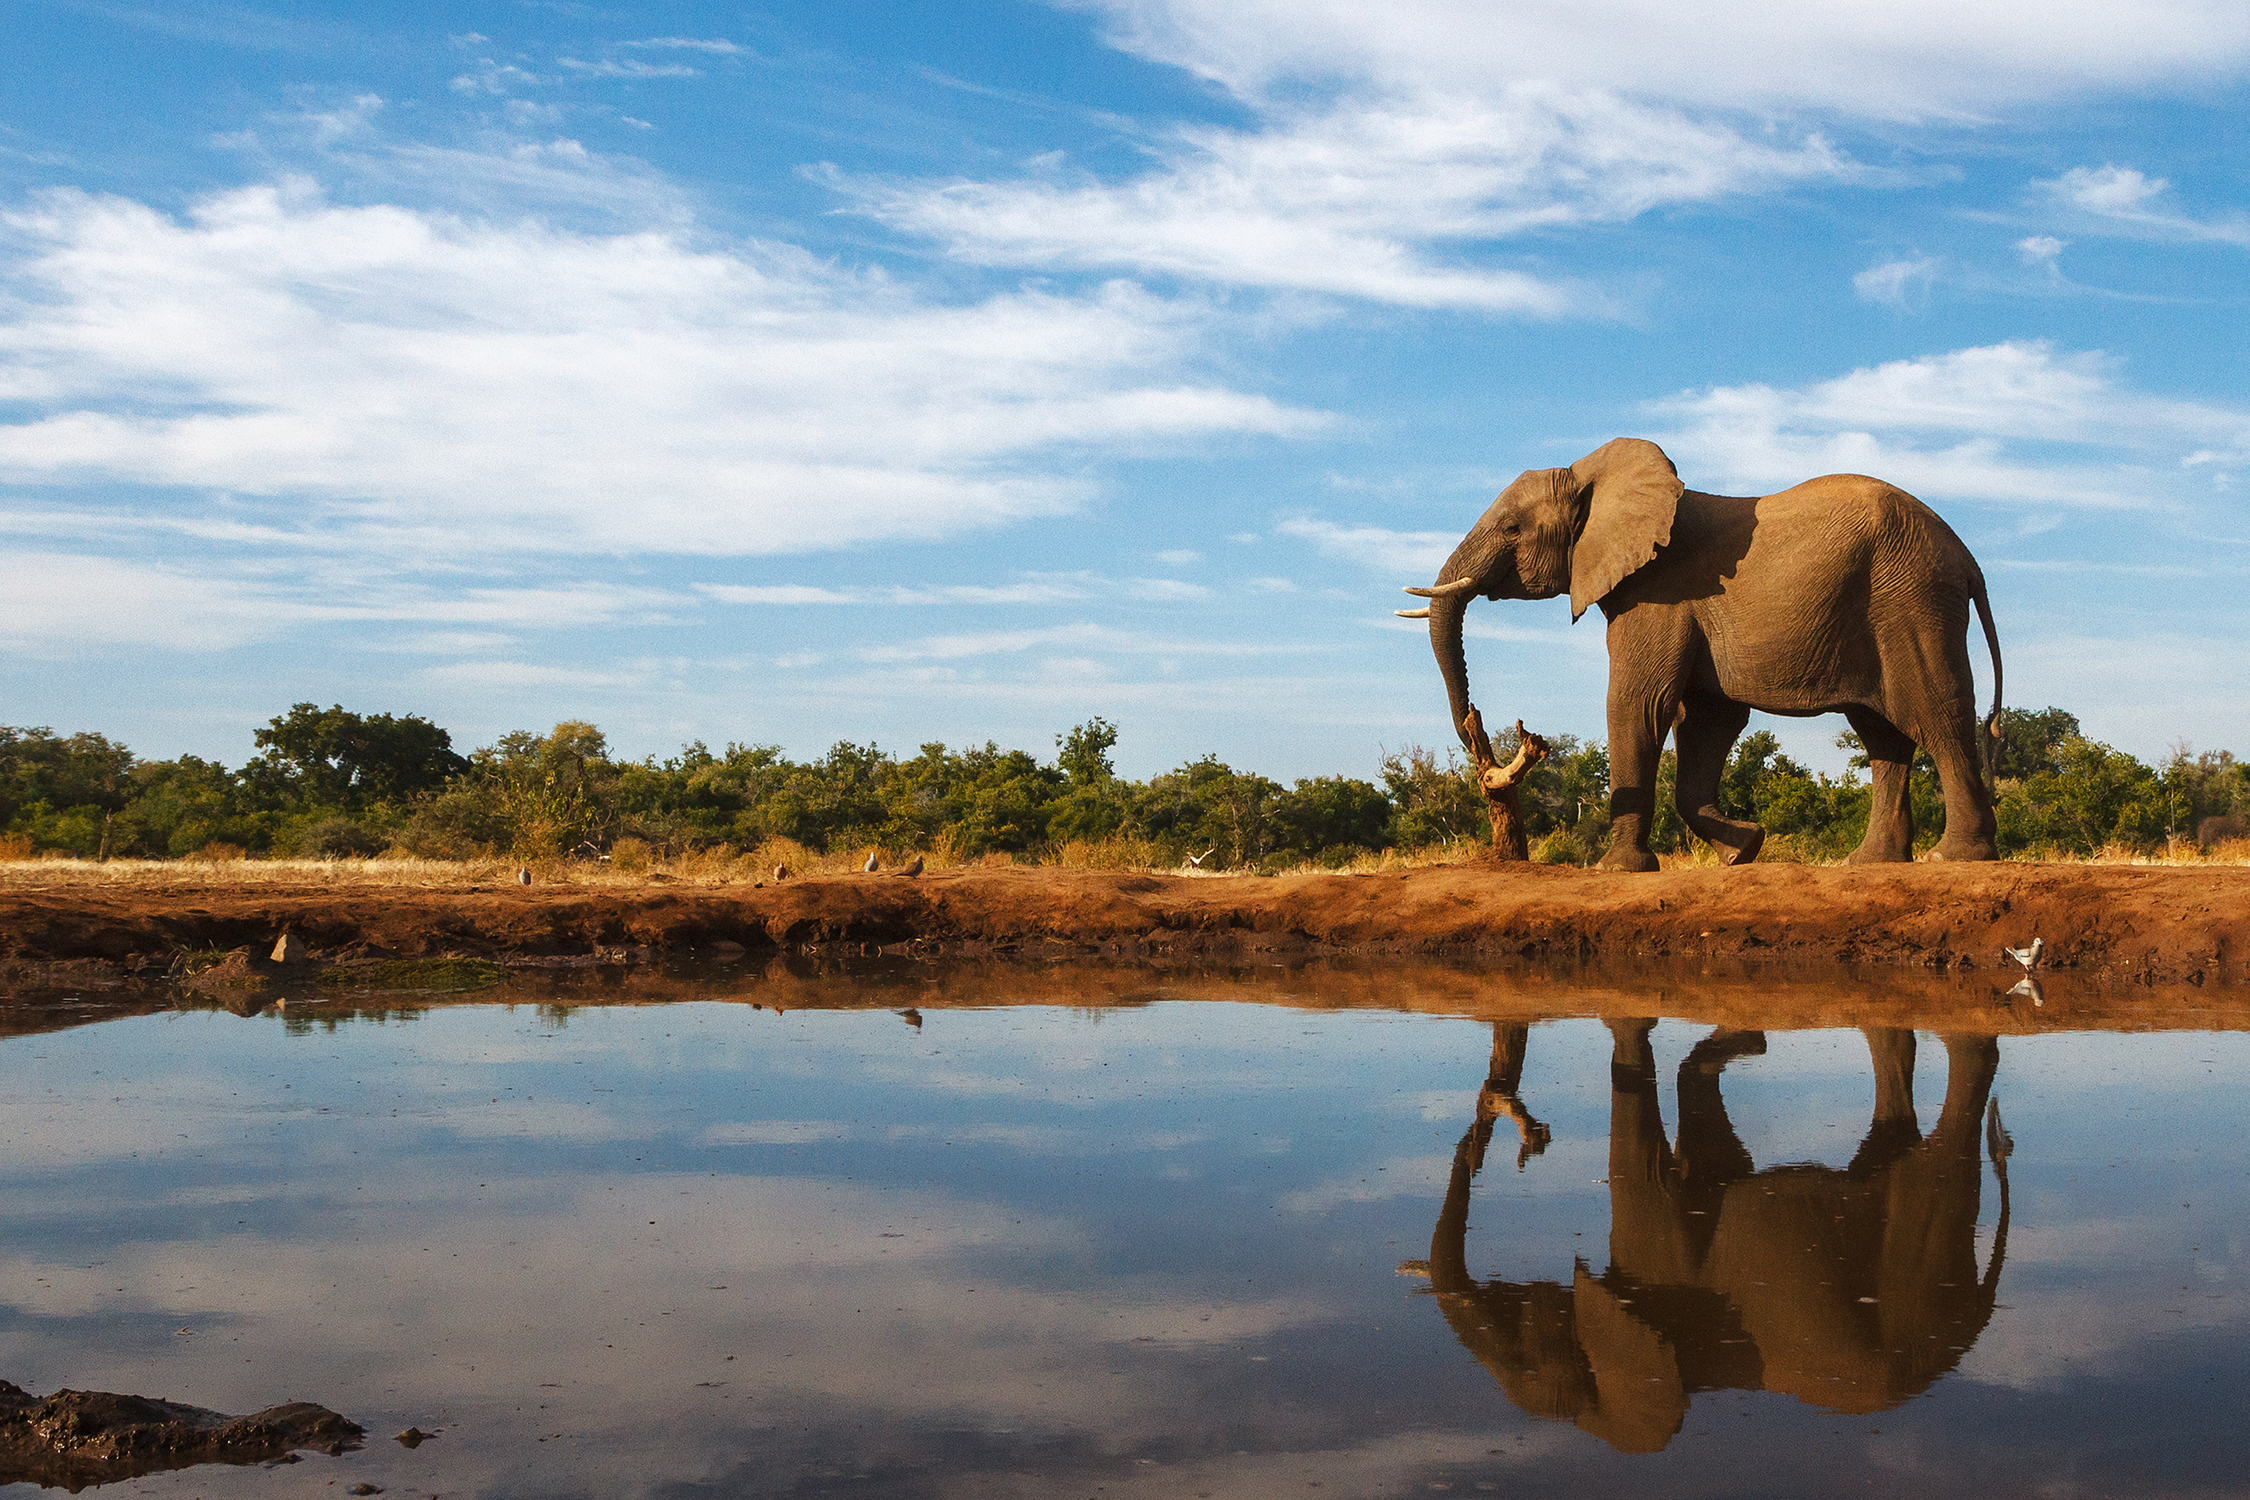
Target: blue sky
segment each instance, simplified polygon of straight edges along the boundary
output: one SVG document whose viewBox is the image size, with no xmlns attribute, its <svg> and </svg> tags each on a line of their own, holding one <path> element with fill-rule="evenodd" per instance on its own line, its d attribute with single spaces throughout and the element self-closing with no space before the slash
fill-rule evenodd
<svg viewBox="0 0 2250 1500">
<path fill-rule="evenodd" d="M 431 716 L 469 747 L 512 729 L 588 717 L 632 756 L 742 740 L 813 756 L 838 739 L 1033 748 L 1095 714 L 1120 725 L 1119 769 L 1145 776 L 1206 752 L 1276 776 L 1371 774 L 1384 747 L 1451 743 L 1425 635 L 1389 613 L 1510 478 L 1631 434 L 1662 442 L 1693 488 L 1758 494 L 1837 469 L 1875 473 L 1921 495 L 1970 543 L 1991 581 L 2012 703 L 2071 707 L 2093 735 L 2150 758 L 2177 741 L 2249 752 L 2250 98 L 2250 13 L 2233 0 L 2133 0 L 2080 16 L 2026 3 L 1519 4 L 1096 0 L 1065 4 L 240 6 L 0 0 L 0 723 L 100 729 L 151 755 L 248 756 L 251 730 L 298 700 Z M 1599 624 L 1556 601 L 1472 607 L 1471 677 L 1489 716 L 1598 739 L 1606 669 Z M 1760 721 L 1808 762 L 1837 770 L 1836 720 Z"/>
</svg>

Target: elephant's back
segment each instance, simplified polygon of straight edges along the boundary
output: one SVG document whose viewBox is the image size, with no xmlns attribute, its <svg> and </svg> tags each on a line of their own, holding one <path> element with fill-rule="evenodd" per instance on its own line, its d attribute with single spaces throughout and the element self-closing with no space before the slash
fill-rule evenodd
<svg viewBox="0 0 2250 1500">
<path fill-rule="evenodd" d="M 1964 600 L 1977 567 L 1967 549 L 1943 518 L 1916 496 L 1892 484 L 1867 475 L 1846 473 L 1821 476 L 1757 501 L 1759 529 L 1793 539 L 1822 534 L 1842 557 L 1867 568 L 1875 581 L 1903 566 L 1921 581 L 1962 591 Z"/>
</svg>

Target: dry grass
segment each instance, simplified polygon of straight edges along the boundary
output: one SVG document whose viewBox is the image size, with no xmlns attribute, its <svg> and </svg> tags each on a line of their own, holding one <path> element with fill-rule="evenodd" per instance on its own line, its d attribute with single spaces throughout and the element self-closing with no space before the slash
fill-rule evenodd
<svg viewBox="0 0 2250 1500">
<path fill-rule="evenodd" d="M 517 867 L 515 860 L 431 860 L 391 853 L 368 859 L 253 859 L 220 847 L 174 861 L 29 857 L 11 843 L 0 843 L 0 890 L 114 886 L 221 888 L 357 885 L 410 889 L 455 889 L 513 884 Z M 863 846 L 820 855 L 787 839 L 774 839 L 744 853 L 725 846 L 664 857 L 638 840 L 623 840 L 608 862 L 544 861 L 531 864 L 535 884 L 590 889 L 630 889 L 668 882 L 712 887 L 770 882 L 780 864 L 794 877 L 857 873 L 870 852 Z M 1115 838 L 1096 842 L 1071 841 L 1035 864 L 1071 869 L 1148 871 L 1202 878 L 1241 878 L 1253 870 L 1191 870 L 1172 859 L 1163 845 Z M 2188 839 L 2150 853 L 2113 846 L 2088 857 L 2042 851 L 2039 862 L 2111 866 L 2204 868 L 2250 866 L 2250 839 L 2235 839 L 2204 850 Z M 1372 874 L 1485 862 L 1489 853 L 1483 840 L 1466 839 L 1418 850 L 1369 852 L 1335 868 L 1310 861 L 1273 867 L 1279 874 Z M 1768 838 L 1757 863 L 1841 866 L 1842 858 L 1796 847 L 1786 835 Z M 1004 852 L 969 859 L 943 848 L 923 853 L 926 869 L 1004 868 L 1020 862 Z M 1664 870 L 1719 868 L 1711 847 L 1698 843 L 1686 851 L 1658 856 Z M 1547 863 L 1576 864 L 1585 850 L 1540 845 L 1533 857 Z M 890 871 L 910 862 L 914 851 L 877 848 L 879 867 Z"/>
</svg>

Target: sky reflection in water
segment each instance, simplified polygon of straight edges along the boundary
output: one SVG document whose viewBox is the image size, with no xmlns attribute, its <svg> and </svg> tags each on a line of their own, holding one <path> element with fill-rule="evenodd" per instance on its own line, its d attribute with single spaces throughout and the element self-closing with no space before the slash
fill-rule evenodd
<svg viewBox="0 0 2250 1500">
<path fill-rule="evenodd" d="M 64 1385 L 166 1396 L 240 1413 L 292 1398 L 322 1401 L 369 1426 L 367 1451 L 275 1470 L 203 1468 L 136 1481 L 150 1494 L 297 1495 L 368 1480 L 395 1494 L 1339 1494 L 1498 1490 L 1671 1493 L 2240 1493 L 2250 1454 L 2238 1417 L 2246 1354 L 2245 1037 L 2210 1033 L 1962 1038 L 1813 1031 L 1724 1035 L 1703 1024 L 1554 1020 L 1518 1033 L 1476 1021 L 1237 1004 L 925 1011 L 919 1030 L 893 1013 L 698 1004 L 568 1011 L 467 1005 L 324 1031 L 213 1012 L 155 1015 L 0 1042 L 0 1375 L 39 1393 Z M 2014 1142 L 2005 1247 L 1984 1105 L 1988 1086 Z M 409 1453 L 385 1436 L 411 1423 L 444 1436 Z"/>
</svg>

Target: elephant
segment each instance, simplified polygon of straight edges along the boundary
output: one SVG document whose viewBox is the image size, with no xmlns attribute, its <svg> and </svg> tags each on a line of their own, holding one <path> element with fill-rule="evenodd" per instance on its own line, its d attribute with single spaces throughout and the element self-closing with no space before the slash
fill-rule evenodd
<svg viewBox="0 0 2250 1500">
<path fill-rule="evenodd" d="M 1431 602 L 1399 615 L 1427 619 L 1456 731 L 1468 743 L 1469 690 L 1461 627 L 1470 597 L 1546 599 L 1569 592 L 1573 622 L 1598 603 L 1607 621 L 1612 838 L 1601 867 L 1640 872 L 1658 867 L 1649 847 L 1660 753 L 1667 734 L 1677 734 L 1676 802 L 1685 824 L 1730 864 L 1753 860 L 1765 839 L 1760 826 L 1721 816 L 1716 799 L 1727 756 L 1753 710 L 1799 718 L 1841 711 L 1871 757 L 1873 797 L 1867 829 L 1851 863 L 1907 861 L 1914 857 L 1909 775 L 1917 745 L 1934 759 L 1945 797 L 1945 833 L 1928 857 L 1955 861 L 1998 858 L 1988 765 L 2000 707 L 2001 654 L 1980 567 L 1946 523 L 1913 495 L 1865 475 L 1829 475 L 1762 498 L 1725 497 L 1686 490 L 1664 450 L 1647 440 L 1618 438 L 1566 468 L 1527 471 L 1506 488 L 1456 546 L 1431 588 L 1408 587 Z M 1980 616 L 1994 671 L 1993 710 L 1979 737 L 1966 635 L 1972 602 Z"/>
<path fill-rule="evenodd" d="M 1830 1411 L 1862 1415 L 1910 1400 L 1956 1364 L 1991 1320 L 2010 1227 L 2004 1136 L 1995 1106 L 1987 1128 L 2002 1195 L 1990 1266 L 1979 1276 L 1975 1243 L 1981 1191 L 1980 1116 L 1987 1110 L 1999 1055 L 1993 1036 L 1947 1036 L 1948 1088 L 1936 1130 L 1922 1139 L 1911 1100 L 1915 1038 L 1907 1029 L 1868 1029 L 1877 1089 L 1873 1122 L 1848 1168 L 1796 1164 L 1757 1171 L 1727 1116 L 1719 1079 L 1729 1060 L 1764 1052 L 1763 1033 L 1719 1030 L 1698 1043 L 1678 1070 L 1678 1144 L 1665 1143 L 1647 1019 L 1613 1022 L 1609 1267 L 1597 1278 L 1580 1258 L 1571 1281 L 1476 1282 L 1466 1268 L 1470 1191 L 1498 1116 L 1515 1120 L 1527 1153 L 1544 1149 L 1549 1135 L 1513 1097 L 1528 1026 L 1497 1024 L 1493 1068 L 1471 1128 L 1458 1145 L 1427 1262 L 1430 1288 L 1455 1335 L 1521 1408 L 1538 1416 L 1569 1421 L 1625 1452 L 1658 1452 L 1680 1429 L 1694 1392 L 1729 1389 L 1782 1391 Z"/>
</svg>

